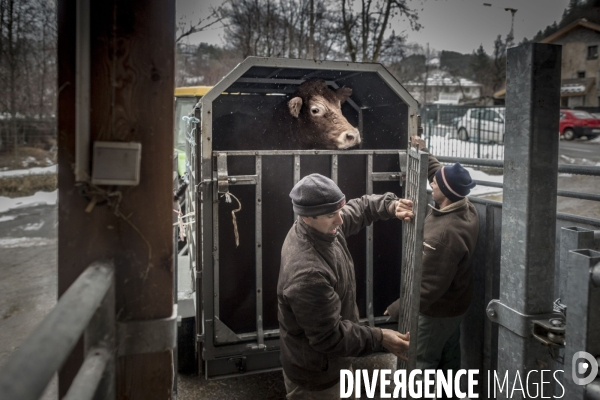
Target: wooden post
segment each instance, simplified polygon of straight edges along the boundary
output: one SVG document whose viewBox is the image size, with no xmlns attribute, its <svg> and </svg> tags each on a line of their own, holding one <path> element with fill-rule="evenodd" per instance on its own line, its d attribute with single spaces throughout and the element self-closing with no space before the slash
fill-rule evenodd
<svg viewBox="0 0 600 400">
<path fill-rule="evenodd" d="M 116 0 L 92 1 L 90 26 L 91 82 L 91 114 L 90 119 L 91 141 L 138 142 L 142 144 L 140 185 L 133 187 L 114 187 L 123 194 L 119 206 L 120 217 L 100 199 L 91 212 L 85 212 L 91 200 L 75 183 L 73 168 L 75 157 L 75 54 L 76 0 L 58 0 L 58 68 L 59 206 L 58 247 L 60 296 L 89 264 L 99 259 L 113 259 L 116 267 L 116 311 L 118 321 L 164 318 L 171 316 L 173 304 L 173 280 L 172 263 L 173 251 L 172 228 L 173 103 L 175 32 L 175 1 Z M 170 398 L 173 378 L 172 352 L 120 357 L 117 362 L 117 399 Z M 60 397 L 64 395 L 82 361 L 82 346 L 80 342 L 60 373 L 59 386 Z"/>
</svg>

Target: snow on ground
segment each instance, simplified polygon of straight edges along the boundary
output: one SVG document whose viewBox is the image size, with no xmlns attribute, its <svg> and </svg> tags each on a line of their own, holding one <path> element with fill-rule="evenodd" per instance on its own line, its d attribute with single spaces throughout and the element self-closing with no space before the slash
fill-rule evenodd
<svg viewBox="0 0 600 400">
<path fill-rule="evenodd" d="M 55 205 L 57 201 L 58 190 L 51 192 L 37 192 L 32 196 L 17 198 L 11 198 L 0 196 L 0 213 L 13 209 L 28 207 L 39 205 Z"/>
<path fill-rule="evenodd" d="M 0 238 L 0 248 L 17 248 L 28 247 L 41 246 L 48 245 L 56 243 L 56 239 L 36 237 L 31 237 L 13 238 L 10 237 L 6 238 Z"/>
<path fill-rule="evenodd" d="M 504 160 L 504 146 L 490 143 L 479 143 L 472 141 L 463 141 L 453 137 L 453 133 L 450 131 L 443 136 L 431 136 L 425 139 L 427 145 L 432 154 L 439 156 L 474 158 L 489 159 Z"/>
<path fill-rule="evenodd" d="M 57 164 L 46 167 L 37 167 L 25 169 L 15 170 L 6 170 L 0 171 L 0 178 L 11 177 L 15 177 L 31 175 L 56 174 L 57 172 Z"/>
</svg>

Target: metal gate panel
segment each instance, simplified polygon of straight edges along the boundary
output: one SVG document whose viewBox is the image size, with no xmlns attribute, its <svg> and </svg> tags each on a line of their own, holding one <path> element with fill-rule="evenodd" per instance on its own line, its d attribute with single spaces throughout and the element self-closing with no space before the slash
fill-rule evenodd
<svg viewBox="0 0 600 400">
<path fill-rule="evenodd" d="M 204 196 L 213 200 L 211 205 L 203 204 L 203 234 L 201 240 L 204 246 L 204 253 L 211 257 L 204 257 L 202 266 L 204 315 L 201 325 L 205 326 L 203 357 L 207 366 L 206 377 L 253 371 L 239 369 L 259 367 L 254 362 L 240 361 L 245 357 L 279 350 L 278 329 L 264 329 L 264 293 L 269 288 L 264 285 L 263 256 L 263 221 L 269 218 L 263 209 L 265 190 L 262 186 L 265 172 L 263 164 L 271 158 L 288 159 L 291 167 L 279 167 L 289 173 L 289 184 L 290 188 L 301 178 L 302 159 L 306 157 L 325 157 L 328 161 L 328 171 L 333 178 L 338 178 L 339 156 L 361 158 L 366 164 L 363 193 L 373 193 L 373 182 L 401 182 L 401 171 L 373 172 L 373 156 L 397 157 L 406 152 L 394 150 L 357 150 L 350 152 L 332 150 L 328 151 L 231 151 L 215 152 L 210 167 L 216 168 L 209 174 L 214 177 L 200 185 Z M 254 275 L 252 289 L 257 294 L 251 299 L 255 311 L 254 328 L 250 331 L 238 332 L 223 322 L 223 301 L 219 288 L 221 279 L 238 279 L 229 273 L 223 274 L 223 257 L 234 251 L 219 243 L 224 231 L 232 231 L 231 215 L 225 210 L 221 192 L 230 192 L 238 197 L 241 186 L 255 189 L 252 198 L 254 207 L 241 198 L 244 210 L 254 208 L 253 225 L 254 237 L 240 236 L 240 245 L 251 241 L 255 251 L 253 259 Z M 379 327 L 387 321 L 387 317 L 376 313 L 373 306 L 374 288 L 373 225 L 367 228 L 364 244 L 367 254 L 365 268 L 366 309 L 362 313 L 361 323 Z M 234 160 L 241 157 L 253 160 L 254 172 L 244 175 L 234 175 L 226 172 L 235 164 Z M 291 226 L 285 212 L 276 210 L 287 231 Z M 224 356 L 232 359 L 231 364 L 223 361 Z M 275 366 L 261 365 L 262 371 Z M 292 213 L 288 199 L 285 206 L 290 208 L 290 218 Z M 260 357 L 264 360 L 273 360 L 278 358 Z M 239 167 L 235 172 L 248 171 Z M 210 176 L 206 171 L 202 171 L 203 176 Z M 277 167 L 283 163 L 277 159 Z M 219 220 L 219 214 L 227 218 Z M 205 162 L 204 169 L 210 165 Z M 225 221 L 227 226 L 221 226 Z M 235 306 L 229 303 L 228 307 Z"/>
<path fill-rule="evenodd" d="M 418 320 L 419 312 L 423 246 L 423 231 L 427 200 L 427 182 L 428 154 L 410 147 L 407 152 L 407 168 L 405 197 L 413 202 L 414 217 L 413 221 L 404 224 L 403 237 L 403 248 L 405 252 L 402 258 L 402 274 L 400 294 L 401 313 L 399 321 L 399 331 L 403 333 L 411 332 L 410 342 L 408 354 L 408 362 L 398 359 L 398 369 L 406 369 L 408 373 L 416 367 Z"/>
</svg>

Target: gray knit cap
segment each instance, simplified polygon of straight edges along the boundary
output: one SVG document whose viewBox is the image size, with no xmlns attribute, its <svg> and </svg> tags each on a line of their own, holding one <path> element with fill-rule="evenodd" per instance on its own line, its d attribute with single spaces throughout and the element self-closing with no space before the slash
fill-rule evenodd
<svg viewBox="0 0 600 400">
<path fill-rule="evenodd" d="M 324 176 L 314 173 L 303 178 L 295 185 L 290 193 L 290 197 L 292 200 L 294 212 L 299 215 L 304 216 L 315 216 L 329 214 L 341 209 L 345 203 L 345 196 L 336 184 L 330 179 Z"/>
</svg>

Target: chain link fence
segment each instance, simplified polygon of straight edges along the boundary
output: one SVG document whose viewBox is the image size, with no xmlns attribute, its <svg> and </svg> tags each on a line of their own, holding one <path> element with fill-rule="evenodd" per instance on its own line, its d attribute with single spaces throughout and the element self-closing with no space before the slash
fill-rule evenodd
<svg viewBox="0 0 600 400">
<path fill-rule="evenodd" d="M 56 128 L 56 120 L 52 118 L 39 119 L 25 118 L 14 120 L 8 119 L 0 119 L 0 156 L 14 154 L 18 154 L 20 149 L 26 147 L 39 149 L 51 152 L 56 152 L 57 141 Z"/>
</svg>

